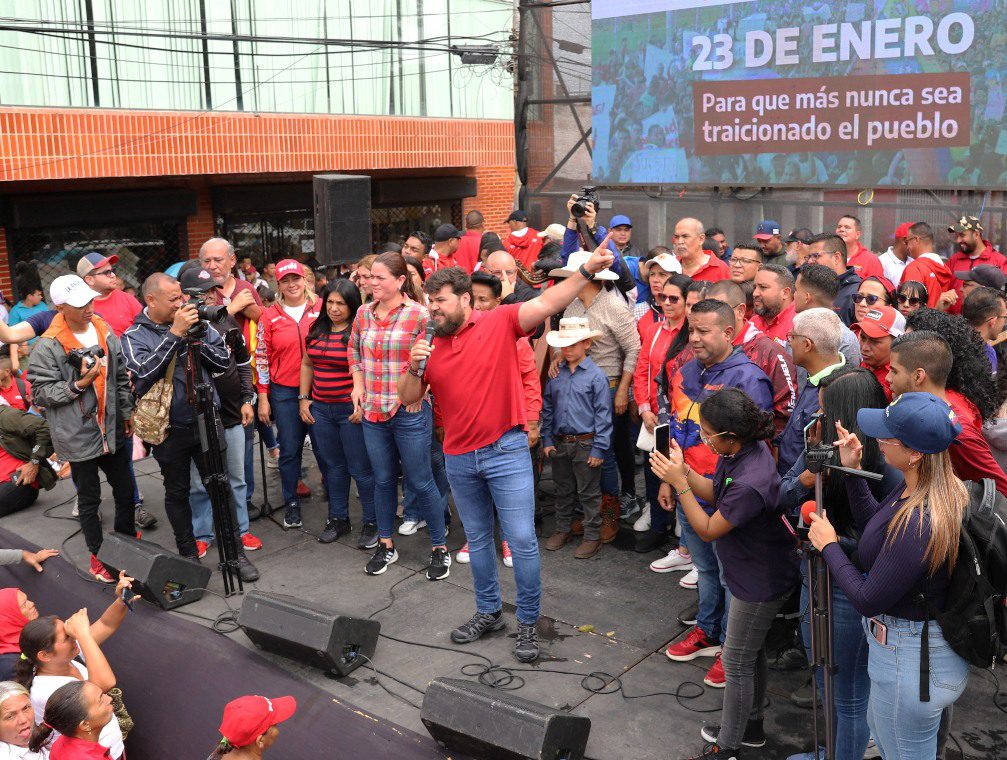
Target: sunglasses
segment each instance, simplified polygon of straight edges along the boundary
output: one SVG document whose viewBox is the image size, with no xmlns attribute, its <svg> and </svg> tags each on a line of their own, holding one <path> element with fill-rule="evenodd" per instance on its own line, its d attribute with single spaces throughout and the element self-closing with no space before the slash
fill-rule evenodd
<svg viewBox="0 0 1007 760">
<path fill-rule="evenodd" d="M 856 293 L 852 297 L 853 303 L 859 304 L 865 301 L 868 305 L 873 306 L 883 297 L 877 295 Z"/>
<path fill-rule="evenodd" d="M 681 297 L 676 295 L 657 294 L 654 299 L 659 303 L 664 303 L 677 304 L 681 301 Z"/>
<path fill-rule="evenodd" d="M 902 305 L 918 306 L 923 301 L 917 297 L 911 297 L 904 294 L 899 294 L 897 297 L 898 303 Z M 854 295 L 854 300 L 856 297 Z"/>
</svg>

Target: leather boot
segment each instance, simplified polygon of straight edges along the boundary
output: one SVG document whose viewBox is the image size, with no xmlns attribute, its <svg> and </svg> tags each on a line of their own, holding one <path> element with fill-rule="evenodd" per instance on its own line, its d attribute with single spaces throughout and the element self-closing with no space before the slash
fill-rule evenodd
<svg viewBox="0 0 1007 760">
<path fill-rule="evenodd" d="M 617 496 L 604 494 L 602 497 L 601 514 L 602 518 L 602 525 L 600 531 L 600 538 L 602 543 L 611 543 L 619 533 L 620 505 L 619 500 Z"/>
<path fill-rule="evenodd" d="M 546 549 L 550 551 L 555 551 L 559 549 L 572 539 L 572 534 L 557 531 L 548 538 L 546 542 Z"/>
<path fill-rule="evenodd" d="M 571 533 L 574 535 L 579 536 L 583 535 L 583 519 L 582 515 L 576 515 L 572 521 L 571 526 Z"/>
<path fill-rule="evenodd" d="M 595 540 L 584 539 L 576 550 L 575 553 L 575 558 L 580 559 L 584 559 L 591 558 L 599 552 L 602 545 L 601 541 Z"/>
</svg>

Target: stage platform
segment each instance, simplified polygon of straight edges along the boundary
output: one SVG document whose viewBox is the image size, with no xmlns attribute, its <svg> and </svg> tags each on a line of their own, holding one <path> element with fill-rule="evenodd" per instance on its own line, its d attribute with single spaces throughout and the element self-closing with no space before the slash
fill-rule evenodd
<svg viewBox="0 0 1007 760">
<path fill-rule="evenodd" d="M 256 589 L 288 594 L 351 614 L 381 620 L 382 632 L 398 639 L 462 650 L 455 652 L 381 639 L 373 663 L 385 676 L 362 668 L 338 681 L 308 667 L 264 653 L 263 657 L 365 715 L 427 736 L 419 717 L 420 693 L 435 676 L 465 677 L 460 669 L 483 658 L 514 671 L 525 683 L 515 694 L 592 718 L 588 756 L 595 759 L 674 760 L 697 754 L 704 744 L 698 732 L 704 723 L 718 723 L 723 691 L 701 687 L 710 659 L 674 664 L 662 653 L 666 644 L 684 633 L 676 615 L 695 601 L 695 594 L 677 586 L 682 573 L 654 574 L 646 565 L 660 554 L 641 555 L 632 551 L 632 532 L 627 530 L 591 560 L 575 560 L 572 545 L 556 553 L 543 551 L 542 659 L 533 667 L 521 666 L 512 655 L 515 632 L 512 571 L 501 565 L 508 629 L 467 647 L 454 647 L 448 637 L 451 629 L 468 619 L 474 610 L 470 567 L 454 563 L 448 580 L 432 583 L 423 574 L 429 550 L 426 530 L 396 540 L 400 559 L 378 578 L 363 573 L 368 554 L 354 548 L 360 508 L 351 495 L 354 535 L 325 546 L 314 539 L 324 524 L 326 508 L 314 459 L 306 450 L 307 481 L 314 494 L 301 505 L 305 529 L 286 531 L 267 519 L 252 523 L 252 532 L 264 542 L 264 549 L 248 554 L 263 575 Z M 989 673 L 973 673 L 966 696 L 956 705 L 953 735 L 969 760 L 990 760 L 1007 756 L 1007 724 L 995 701 L 994 679 Z M 811 749 L 811 711 L 797 708 L 786 697 L 807 678 L 803 672 L 772 672 L 765 727 L 770 744 L 745 756 L 780 760 L 795 752 Z M 0 526 L 40 545 L 58 548 L 77 528 L 70 518 L 72 485 L 65 480 L 27 511 L 0 519 Z M 150 458 L 135 463 L 146 508 L 160 519 L 157 528 L 144 532 L 144 538 L 175 549 L 163 506 L 163 486 L 156 463 Z M 240 607 L 241 598 L 210 596 L 171 613 L 206 626 L 229 606 Z M 582 677 L 595 670 L 621 677 L 622 693 L 595 694 L 582 687 Z M 66 558 L 86 568 L 86 551 L 80 534 L 66 542 Z M 544 518 L 539 535 L 549 535 L 549 475 L 542 482 Z M 457 518 L 447 542 L 453 554 L 465 540 Z M 277 470 L 267 470 L 271 503 L 280 504 Z M 286 751 L 277 746 L 269 757 L 297 758 L 296 746 Z M 104 526 L 111 531 L 111 500 L 105 491 Z M 245 648 L 253 646 L 240 630 L 227 636 Z M 954 760 L 962 756 L 951 742 L 947 757 Z M 218 573 L 210 587 L 222 591 Z M 267 682 L 258 691 L 267 695 L 273 691 Z M 260 487 L 253 501 L 261 503 Z M 216 557 L 213 548 L 204 563 Z"/>
</svg>

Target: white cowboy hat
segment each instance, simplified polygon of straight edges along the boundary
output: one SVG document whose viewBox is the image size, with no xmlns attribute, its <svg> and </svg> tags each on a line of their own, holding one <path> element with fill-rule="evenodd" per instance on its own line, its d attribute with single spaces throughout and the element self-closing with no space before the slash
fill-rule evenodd
<svg viewBox="0 0 1007 760">
<path fill-rule="evenodd" d="M 541 238 L 549 238 L 561 242 L 563 239 L 567 228 L 563 225 L 558 223 L 552 223 L 545 228 L 545 230 L 541 231 L 538 236 Z"/>
<path fill-rule="evenodd" d="M 549 331 L 546 336 L 546 341 L 549 346 L 559 348 L 570 346 L 587 339 L 593 339 L 602 335 L 602 331 L 591 330 L 587 318 L 561 318 L 558 331 Z"/>
<path fill-rule="evenodd" d="M 680 262 L 674 255 L 667 253 L 662 253 L 649 260 L 639 262 L 639 270 L 644 277 L 648 277 L 650 273 L 650 267 L 655 263 L 668 273 L 677 273 L 681 274 L 683 271 Z"/>
<path fill-rule="evenodd" d="M 579 268 L 587 263 L 591 256 L 590 252 L 581 250 L 570 254 L 565 266 L 561 268 L 551 270 L 548 276 L 551 278 L 563 278 L 571 276 L 578 271 Z M 595 274 L 592 279 L 613 281 L 620 279 L 617 274 L 608 269 L 606 269 Z"/>
</svg>

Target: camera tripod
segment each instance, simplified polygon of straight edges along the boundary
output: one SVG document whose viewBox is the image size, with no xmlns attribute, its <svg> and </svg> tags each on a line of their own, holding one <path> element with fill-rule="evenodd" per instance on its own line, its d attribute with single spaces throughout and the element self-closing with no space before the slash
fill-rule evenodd
<svg viewBox="0 0 1007 760">
<path fill-rule="evenodd" d="M 222 452 L 221 440 L 219 435 L 220 421 L 213 397 L 213 388 L 210 379 L 203 380 L 201 353 L 202 341 L 206 330 L 191 330 L 187 338 L 187 401 L 195 410 L 196 422 L 204 464 L 204 472 L 202 479 L 211 503 L 214 529 L 216 534 L 219 559 L 218 568 L 222 573 L 225 598 L 244 591 L 239 571 L 238 556 L 237 521 Z"/>
<path fill-rule="evenodd" d="M 807 563 L 806 571 L 808 595 L 810 606 L 810 637 L 811 663 L 814 673 L 822 672 L 822 707 L 824 726 L 824 743 L 820 742 L 818 700 L 814 693 L 817 689 L 817 678 L 813 678 L 813 696 L 812 700 L 814 747 L 815 757 L 819 758 L 819 748 L 824 746 L 824 760 L 835 760 L 834 678 L 837 670 L 834 660 L 832 632 L 832 600 L 831 575 L 824 557 L 810 542 L 806 529 L 801 532 L 803 552 Z M 835 452 L 834 446 L 829 445 L 806 446 L 805 453 L 807 470 L 815 476 L 814 490 L 816 513 L 822 517 L 824 508 L 824 469 L 832 470 L 849 476 L 881 481 L 882 476 L 876 473 L 829 464 Z"/>
</svg>

